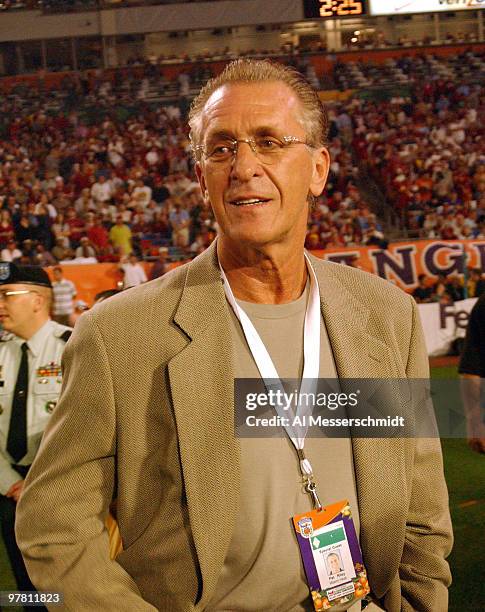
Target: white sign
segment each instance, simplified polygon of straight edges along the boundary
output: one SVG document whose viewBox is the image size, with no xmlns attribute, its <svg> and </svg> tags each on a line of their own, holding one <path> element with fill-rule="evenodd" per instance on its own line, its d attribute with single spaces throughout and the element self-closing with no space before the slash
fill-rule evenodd
<svg viewBox="0 0 485 612">
<path fill-rule="evenodd" d="M 449 11 L 466 10 L 468 9 L 473 10 L 485 8 L 485 0 L 370 0 L 370 15 L 385 15 Z"/>
<path fill-rule="evenodd" d="M 465 300 L 454 302 L 453 304 L 445 305 L 437 303 L 423 304 L 418 304 L 419 312 L 424 334 L 428 355 L 432 357 L 447 355 L 455 339 L 464 337 L 468 323 L 469 315 L 477 299 L 475 298 L 470 298 Z"/>
</svg>

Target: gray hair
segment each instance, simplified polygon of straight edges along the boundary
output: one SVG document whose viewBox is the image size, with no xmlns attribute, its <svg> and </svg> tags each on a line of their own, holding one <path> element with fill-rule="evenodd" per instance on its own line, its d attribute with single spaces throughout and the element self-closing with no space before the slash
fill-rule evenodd
<svg viewBox="0 0 485 612">
<path fill-rule="evenodd" d="M 304 77 L 295 69 L 272 61 L 266 60 L 238 59 L 228 64 L 221 74 L 211 79 L 203 86 L 198 95 L 192 102 L 189 114 L 190 138 L 193 149 L 201 143 L 202 135 L 202 116 L 205 105 L 212 94 L 218 89 L 226 84 L 235 83 L 283 82 L 292 90 L 301 103 L 302 113 L 300 120 L 307 136 L 307 143 L 311 146 L 318 147 L 326 145 L 328 130 L 328 117 L 327 112 L 317 93 Z"/>
</svg>

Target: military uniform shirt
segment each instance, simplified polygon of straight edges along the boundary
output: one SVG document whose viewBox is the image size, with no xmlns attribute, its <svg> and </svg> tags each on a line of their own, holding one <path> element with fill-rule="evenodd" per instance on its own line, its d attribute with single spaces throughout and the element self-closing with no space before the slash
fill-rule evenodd
<svg viewBox="0 0 485 612">
<path fill-rule="evenodd" d="M 27 404 L 27 453 L 18 463 L 27 466 L 31 464 L 38 450 L 43 432 L 60 394 L 62 380 L 61 367 L 61 358 L 66 342 L 66 332 L 70 332 L 71 328 L 59 324 L 49 319 L 28 341 L 29 382 Z M 15 461 L 6 450 L 13 396 L 21 359 L 21 345 L 26 341 L 12 334 L 6 334 L 0 343 L 0 494 L 5 494 L 16 481 L 20 480 L 20 476 L 11 466 Z"/>
</svg>

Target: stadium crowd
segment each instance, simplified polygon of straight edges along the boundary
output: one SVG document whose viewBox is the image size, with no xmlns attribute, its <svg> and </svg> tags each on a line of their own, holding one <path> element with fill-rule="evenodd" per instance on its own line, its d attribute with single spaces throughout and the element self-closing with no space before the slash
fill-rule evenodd
<svg viewBox="0 0 485 612">
<path fill-rule="evenodd" d="M 402 227 L 407 229 L 410 236 L 434 239 L 485 239 L 485 153 L 483 147 L 483 125 L 481 117 L 485 109 L 484 87 L 478 83 L 473 84 L 453 82 L 443 79 L 425 82 L 414 90 L 414 98 L 395 98 L 389 101 L 371 104 L 353 100 L 350 112 L 355 128 L 353 142 L 354 146 L 381 188 L 388 203 L 392 205 L 398 214 Z"/>
<path fill-rule="evenodd" d="M 185 118 L 191 92 L 211 74 L 209 64 L 193 64 L 189 70 L 181 69 L 172 82 L 160 77 L 159 67 L 148 60 L 143 64 L 112 71 L 95 70 L 65 76 L 57 89 L 45 90 L 42 80 L 30 88 L 20 85 L 1 96 L 3 116 L 0 122 L 0 247 L 2 259 L 49 265 L 65 260 L 117 262 L 133 253 L 141 257 L 155 257 L 160 247 L 168 247 L 171 259 L 192 257 L 208 246 L 218 231 L 210 208 L 201 200 L 195 177 Z M 387 242 L 382 227 L 362 191 L 358 165 L 363 165 L 379 184 L 389 205 L 397 210 L 401 225 L 415 236 L 433 238 L 483 238 L 485 234 L 485 158 L 481 144 L 484 133 L 479 119 L 484 108 L 483 87 L 476 83 L 453 82 L 448 62 L 425 82 L 417 77 L 430 68 L 428 59 L 410 57 L 399 60 L 397 68 L 410 79 L 409 97 L 395 97 L 387 101 L 365 100 L 356 96 L 345 102 L 329 105 L 331 169 L 326 192 L 314 202 L 309 217 L 306 247 L 316 249 L 373 244 L 385 249 Z M 310 62 L 289 57 L 311 79 L 317 77 Z M 462 66 L 475 65 L 482 60 L 473 54 L 463 56 Z M 178 103 L 160 102 L 163 91 L 169 89 Z"/>
<path fill-rule="evenodd" d="M 478 298 L 485 293 L 485 282 L 482 271 L 478 268 L 467 269 L 466 279 L 461 275 L 455 274 L 447 275 L 443 274 L 438 276 L 437 279 L 430 279 L 424 274 L 418 275 L 418 286 L 413 290 L 412 295 L 418 303 L 425 303 L 438 302 L 446 304 L 467 298 Z"/>
<path fill-rule="evenodd" d="M 130 87 L 137 79 L 123 81 L 126 95 L 117 101 L 132 103 L 130 107 L 111 106 L 115 101 L 111 82 L 101 73 L 91 80 L 70 78 L 63 82 L 62 108 L 52 109 L 52 93 L 17 90 L 14 95 L 4 97 L 3 137 L 0 142 L 0 245 L 2 259 L 47 265 L 75 258 L 80 261 L 119 261 L 133 251 L 140 256 L 155 256 L 160 246 L 170 248 L 171 257 L 191 257 L 206 248 L 216 235 L 217 227 L 210 208 L 201 199 L 193 171 L 193 164 L 183 109 L 175 105 L 148 104 L 142 100 L 134 103 Z M 340 137 L 342 129 L 334 121 L 331 147 L 333 160 L 329 185 L 325 196 L 318 199 L 310 215 L 307 246 L 313 248 L 374 243 L 384 238 L 380 225 L 356 187 L 357 172 L 351 156 Z M 94 107 L 98 116 L 87 117 Z M 184 88 L 184 79 L 179 79 L 180 88 Z"/>
</svg>

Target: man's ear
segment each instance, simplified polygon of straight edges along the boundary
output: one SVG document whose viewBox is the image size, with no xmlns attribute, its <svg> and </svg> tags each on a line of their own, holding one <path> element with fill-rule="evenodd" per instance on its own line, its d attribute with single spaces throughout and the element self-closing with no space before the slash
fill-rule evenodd
<svg viewBox="0 0 485 612">
<path fill-rule="evenodd" d="M 201 162 L 197 161 L 195 165 L 195 170 L 201 191 L 203 199 L 206 204 L 209 204 L 210 202 L 209 196 L 202 167 Z"/>
<path fill-rule="evenodd" d="M 317 196 L 321 194 L 325 186 L 327 180 L 330 164 L 330 157 L 328 151 L 325 147 L 321 147 L 313 153 L 313 168 L 312 179 L 310 185 L 310 192 L 313 196 Z"/>
<path fill-rule="evenodd" d="M 33 308 L 34 313 L 36 313 L 44 309 L 47 299 L 44 293 L 39 291 L 34 295 Z"/>
</svg>

